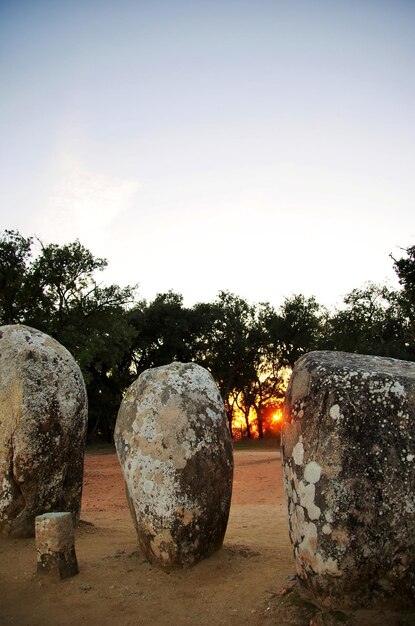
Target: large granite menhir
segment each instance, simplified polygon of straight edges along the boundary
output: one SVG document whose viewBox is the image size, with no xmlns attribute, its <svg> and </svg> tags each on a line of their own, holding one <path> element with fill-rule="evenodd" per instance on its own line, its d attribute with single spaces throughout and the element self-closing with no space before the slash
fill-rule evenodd
<svg viewBox="0 0 415 626">
<path fill-rule="evenodd" d="M 120 407 L 115 430 L 116 447 L 126 484 L 127 495 L 140 546 L 145 556 L 154 564 L 164 569 L 190 566 L 221 547 L 226 529 L 230 507 L 233 471 L 232 446 L 223 403 L 216 385 L 208 371 L 197 364 L 176 362 L 169 365 L 144 371 L 128 390 Z"/>
<path fill-rule="evenodd" d="M 415 363 L 385 358 L 330 352 L 313 352 L 304 356 L 296 363 L 286 395 L 285 406 L 285 423 L 282 436 L 284 478 L 288 502 L 290 535 L 296 560 L 297 571 L 304 589 L 321 605 L 332 608 L 368 606 L 392 595 L 401 607 L 415 604 Z"/>
<path fill-rule="evenodd" d="M 86 390 L 80 369 L 68 351 L 48 335 L 27 326 L 11 325 L 0 327 L 0 536 L 23 537 L 35 536 L 35 517 L 50 511 L 70 511 L 74 524 L 79 520 L 83 472 L 83 459 L 87 420 L 87 403 Z"/>
</svg>

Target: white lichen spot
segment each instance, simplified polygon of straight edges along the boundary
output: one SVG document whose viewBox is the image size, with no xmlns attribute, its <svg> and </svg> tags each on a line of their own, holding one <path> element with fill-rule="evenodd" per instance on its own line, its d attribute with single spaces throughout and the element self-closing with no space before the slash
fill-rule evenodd
<svg viewBox="0 0 415 626">
<path fill-rule="evenodd" d="M 311 522 L 306 522 L 303 526 L 304 536 L 303 534 L 303 539 L 298 546 L 298 551 L 299 557 L 303 560 L 307 561 L 311 564 L 314 559 L 317 546 L 317 528 L 315 524 Z"/>
<path fill-rule="evenodd" d="M 331 525 L 327 523 L 322 528 L 322 532 L 327 535 L 331 534 L 332 530 L 332 529 Z"/>
<path fill-rule="evenodd" d="M 9 505 L 13 500 L 11 489 L 11 484 L 5 475 L 3 478 L 1 491 L 0 498 L 0 512 L 2 515 Z"/>
<path fill-rule="evenodd" d="M 316 520 L 320 518 L 321 512 L 320 508 L 314 504 L 315 494 L 315 484 L 309 484 L 305 485 L 302 480 L 299 485 L 299 492 L 298 490 L 301 506 L 307 510 L 308 515 L 311 520 Z"/>
<path fill-rule="evenodd" d="M 318 506 L 314 504 L 310 504 L 307 508 L 308 515 L 311 520 L 317 520 L 319 519 L 321 515 L 321 511 L 319 507 Z"/>
<path fill-rule="evenodd" d="M 316 574 L 327 574 L 338 577 L 343 573 L 339 570 L 337 561 L 331 557 L 324 560 L 323 556 L 317 550 L 318 537 L 316 525 L 311 522 L 304 524 L 304 538 L 298 546 L 298 551 L 295 550 L 297 571 L 300 571 L 303 576 L 305 570 L 311 568 Z"/>
<path fill-rule="evenodd" d="M 187 437 L 188 441 L 194 443 L 196 440 L 196 435 L 194 429 L 190 428 L 188 428 L 187 433 Z"/>
<path fill-rule="evenodd" d="M 189 459 L 192 455 L 192 447 L 189 442 L 189 441 L 186 440 L 182 442 L 181 446 L 185 459 Z"/>
<path fill-rule="evenodd" d="M 221 420 L 222 418 L 221 414 L 217 411 L 210 409 L 212 408 L 206 407 L 206 413 L 207 415 L 213 422 Z"/>
<path fill-rule="evenodd" d="M 311 503 L 314 503 L 315 491 L 315 485 L 311 484 L 306 484 L 302 481 L 300 481 L 298 492 L 299 497 L 301 506 L 305 508 Z"/>
<path fill-rule="evenodd" d="M 314 461 L 310 461 L 306 466 L 304 472 L 304 479 L 308 482 L 314 484 L 320 480 L 322 469 L 320 465 Z"/>
<path fill-rule="evenodd" d="M 406 513 L 413 514 L 415 513 L 415 502 L 413 497 L 406 497 L 405 502 L 404 508 Z"/>
<path fill-rule="evenodd" d="M 300 435 L 300 438 L 296 445 L 295 445 L 293 449 L 292 456 L 296 465 L 300 466 L 303 464 L 304 458 L 304 447 L 302 442 L 302 438 Z"/>
<path fill-rule="evenodd" d="M 414 460 L 415 456 L 413 454 L 409 454 L 406 456 L 406 460 L 409 462 L 412 462 Z"/>
<path fill-rule="evenodd" d="M 400 397 L 404 397 L 405 395 L 405 390 L 402 384 L 397 380 L 395 380 L 393 384 L 392 384 L 390 388 L 390 392 Z"/>
<path fill-rule="evenodd" d="M 338 577 L 344 574 L 339 570 L 337 561 L 331 557 L 324 561 L 323 557 L 318 552 L 316 555 L 316 567 L 315 569 L 316 573 L 324 574 L 328 574 L 332 576 Z"/>
<path fill-rule="evenodd" d="M 144 492 L 148 494 L 149 493 L 153 490 L 154 485 L 154 481 L 150 480 L 145 480 L 143 486 Z"/>
<path fill-rule="evenodd" d="M 339 420 L 341 417 L 340 408 L 338 404 L 334 404 L 330 409 L 329 413 L 333 420 Z"/>
<path fill-rule="evenodd" d="M 291 525 L 291 538 L 294 545 L 299 544 L 302 540 L 304 536 L 305 532 L 304 527 L 305 520 L 304 511 L 303 507 L 299 506 L 294 506 L 290 509 L 291 513 L 290 517 Z"/>
</svg>

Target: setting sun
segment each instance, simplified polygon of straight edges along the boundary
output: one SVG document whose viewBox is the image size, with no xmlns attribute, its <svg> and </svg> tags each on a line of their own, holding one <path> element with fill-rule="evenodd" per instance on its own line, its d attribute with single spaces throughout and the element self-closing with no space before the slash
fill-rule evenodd
<svg viewBox="0 0 415 626">
<path fill-rule="evenodd" d="M 280 422 L 282 419 L 282 411 L 280 410 L 278 410 L 273 414 L 272 418 L 273 422 Z"/>
</svg>

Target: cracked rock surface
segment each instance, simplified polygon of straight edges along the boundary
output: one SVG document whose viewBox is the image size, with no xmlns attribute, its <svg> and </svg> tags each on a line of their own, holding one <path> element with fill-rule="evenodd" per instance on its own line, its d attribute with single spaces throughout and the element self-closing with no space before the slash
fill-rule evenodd
<svg viewBox="0 0 415 626">
<path fill-rule="evenodd" d="M 403 606 L 414 605 L 415 590 L 415 363 L 392 359 L 335 352 L 312 352 L 299 359 L 295 365 L 285 398 L 285 421 L 282 440 L 284 480 L 289 512 L 289 528 L 298 574 L 304 587 L 314 600 L 327 607 L 349 607 L 368 606 L 377 601 L 391 597 Z"/>
<path fill-rule="evenodd" d="M 151 562 L 163 568 L 186 567 L 208 556 L 221 547 L 226 529 L 231 501 L 233 466 L 232 446 L 223 403 L 216 385 L 208 371 L 195 363 L 176 363 L 146 370 L 128 390 L 120 407 L 115 432 L 116 447 L 126 484 L 127 497 L 142 551 Z"/>
<path fill-rule="evenodd" d="M 83 459 L 87 420 L 87 399 L 85 386 L 80 369 L 69 352 L 51 337 L 30 327 L 19 325 L 0 326 L 0 536 L 29 537 L 35 535 L 35 517 L 49 511 L 71 511 L 74 524 L 79 520 L 83 473 Z"/>
</svg>

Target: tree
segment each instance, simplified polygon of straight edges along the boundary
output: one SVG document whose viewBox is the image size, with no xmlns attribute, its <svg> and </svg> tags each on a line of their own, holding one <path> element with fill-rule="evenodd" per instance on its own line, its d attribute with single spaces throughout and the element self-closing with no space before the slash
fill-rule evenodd
<svg viewBox="0 0 415 626">
<path fill-rule="evenodd" d="M 268 303 L 252 305 L 242 298 L 227 291 L 221 291 L 214 302 L 197 304 L 191 308 L 184 307 L 182 295 L 171 291 L 160 294 L 151 302 L 136 299 L 136 287 L 101 286 L 95 277 L 108 265 L 105 259 L 97 258 L 78 241 L 63 245 L 38 243 L 37 254 L 33 253 L 33 237 L 26 238 L 11 229 L 0 236 L 0 324 L 25 323 L 52 335 L 71 352 L 81 367 L 87 387 L 89 400 L 89 434 L 103 433 L 111 440 L 117 413 L 124 391 L 143 370 L 176 361 L 194 361 L 207 368 L 216 380 L 223 398 L 231 433 L 234 414 L 242 415 L 248 437 L 253 433 L 253 415 L 259 437 L 263 436 L 284 394 L 288 373 L 301 354 L 318 349 L 334 349 L 415 360 L 415 246 L 406 248 L 404 258 L 393 261 L 402 289 L 397 291 L 372 283 L 351 292 L 344 298 L 344 306 L 331 314 L 313 298 L 298 294 L 286 299 L 277 311 Z"/>
<path fill-rule="evenodd" d="M 194 353 L 193 342 L 193 332 L 192 312 L 183 306 L 183 297 L 179 294 L 170 291 L 163 294 L 158 294 L 152 303 L 141 301 L 129 312 L 128 318 L 130 323 L 136 331 L 131 357 L 133 367 L 137 374 L 149 368 L 168 364 L 173 361 L 189 362 L 193 360 Z"/>
<path fill-rule="evenodd" d="M 79 310 L 81 304 L 91 296 L 92 300 L 97 287 L 94 277 L 95 272 L 102 271 L 107 265 L 106 260 L 97 258 L 78 241 L 60 246 L 54 244 L 44 245 L 39 241 L 41 248 L 41 252 L 31 265 L 28 277 L 31 287 L 31 299 L 34 305 L 32 311 L 28 316 L 37 328 L 47 324 L 49 332 L 56 336 L 60 336 L 67 324 L 68 318 L 73 310 Z"/>
<path fill-rule="evenodd" d="M 402 289 L 403 287 L 401 300 L 402 308 L 409 325 L 411 338 L 409 344 L 411 357 L 412 361 L 415 357 L 415 349 L 414 345 L 415 337 L 415 246 L 411 246 L 405 249 L 406 256 L 398 260 L 394 259 L 394 268 L 398 276 Z"/>
<path fill-rule="evenodd" d="M 88 391 L 89 405 L 89 437 L 92 438 L 97 431 L 104 435 L 111 442 L 116 418 L 124 390 L 133 382 L 134 376 L 130 366 L 131 347 L 135 337 L 135 330 L 129 322 L 127 308 L 133 298 L 134 288 L 121 289 L 113 284 L 112 286 L 103 288 L 97 287 L 72 307 L 68 313 L 60 335 L 61 342 L 68 347 L 77 360 L 83 372 Z"/>
<path fill-rule="evenodd" d="M 60 246 L 54 244 L 44 245 L 40 242 L 40 252 L 36 258 L 32 259 L 33 238 L 25 238 L 15 231 L 6 231 L 0 240 L 0 310 L 3 323 L 25 323 L 51 335 L 70 351 L 80 366 L 86 383 L 89 400 L 89 431 L 103 430 L 110 438 L 124 388 L 131 382 L 130 363 L 128 359 L 130 347 L 135 331 L 127 320 L 127 308 L 135 299 L 135 287 L 121 288 L 115 285 L 101 287 L 96 283 L 95 274 L 106 267 L 106 261 L 95 257 L 77 241 Z"/>
<path fill-rule="evenodd" d="M 235 406 L 235 398 L 245 387 L 249 385 L 255 375 L 255 366 L 256 354 L 259 348 L 256 338 L 255 308 L 242 298 L 226 291 L 220 291 L 215 302 L 198 304 L 193 308 L 194 316 L 194 340 L 195 348 L 194 359 L 209 370 L 218 384 L 222 396 L 224 400 L 229 426 L 232 434 L 232 422 Z"/>
<path fill-rule="evenodd" d="M 268 350 L 270 355 L 270 359 L 279 365 L 292 368 L 299 357 L 310 351 L 326 348 L 326 330 L 328 315 L 327 310 L 317 302 L 313 296 L 308 298 L 300 294 L 296 294 L 289 298 L 286 297 L 278 312 L 270 311 L 265 322 L 267 328 L 269 340 Z"/>
<path fill-rule="evenodd" d="M 268 329 L 266 323 L 273 310 L 268 304 L 250 305 L 245 299 L 222 290 L 215 302 L 198 304 L 193 309 L 196 316 L 194 341 L 196 348 L 194 355 L 195 360 L 209 369 L 219 386 L 224 401 L 231 433 L 233 419 L 237 411 L 244 416 L 247 436 L 251 436 L 252 430 L 251 423 L 253 411 L 256 416 L 257 435 L 262 439 L 264 432 L 264 418 L 271 408 L 276 406 L 276 402 L 282 393 L 281 365 L 270 358 Z"/>
<path fill-rule="evenodd" d="M 409 327 L 402 308 L 402 299 L 399 293 L 385 286 L 369 282 L 362 289 L 355 289 L 344 297 L 345 308 L 335 311 L 329 322 L 330 332 L 329 345 L 334 349 L 346 351 L 405 359 L 409 357 L 408 335 Z"/>
<path fill-rule="evenodd" d="M 402 285 L 405 295 L 415 307 L 415 246 L 410 246 L 404 250 L 407 256 L 397 260 L 391 256 L 394 262 L 394 268 L 398 276 L 400 284 Z"/>
<path fill-rule="evenodd" d="M 287 379 L 287 371 L 290 367 L 290 357 L 296 349 L 296 357 L 300 348 L 299 342 L 295 343 L 293 331 L 290 338 L 287 318 L 289 313 L 294 319 L 292 304 L 297 302 L 297 297 L 292 301 L 287 299 L 278 312 L 268 302 L 256 306 L 256 328 L 258 349 L 255 360 L 255 373 L 252 379 L 250 392 L 249 396 L 256 414 L 258 436 L 262 438 L 270 418 L 277 410 L 284 395 Z M 305 346 L 301 346 L 302 350 L 306 350 Z M 300 309 L 303 314 L 303 308 Z"/>
<path fill-rule="evenodd" d="M 33 242 L 32 238 L 25 238 L 16 231 L 10 230 L 5 230 L 0 239 L 0 324 L 7 324 L 19 323 L 24 319 L 29 300 L 27 292 L 28 286 L 27 274 L 31 256 L 31 247 Z"/>
</svg>

